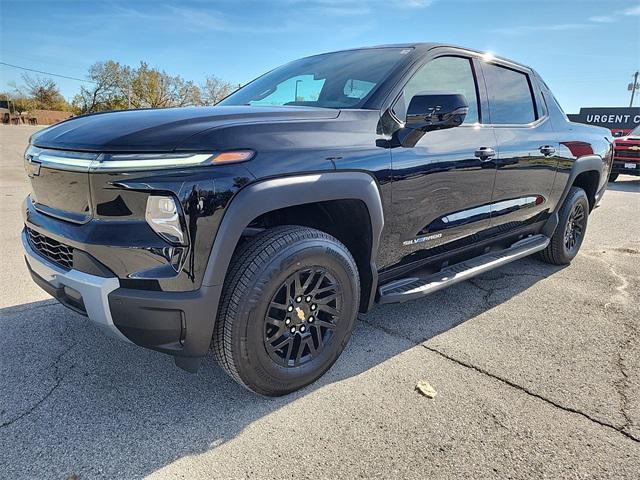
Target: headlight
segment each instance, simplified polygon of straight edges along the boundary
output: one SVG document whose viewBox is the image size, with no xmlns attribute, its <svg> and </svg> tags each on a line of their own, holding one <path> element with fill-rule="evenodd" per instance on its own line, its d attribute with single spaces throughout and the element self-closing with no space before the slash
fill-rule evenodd
<svg viewBox="0 0 640 480">
<path fill-rule="evenodd" d="M 171 243 L 185 245 L 184 234 L 182 230 L 178 208 L 173 197 L 167 196 L 162 196 L 152 195 L 148 197 L 146 208 L 145 218 L 147 222 L 154 231 L 164 239 Z"/>
</svg>

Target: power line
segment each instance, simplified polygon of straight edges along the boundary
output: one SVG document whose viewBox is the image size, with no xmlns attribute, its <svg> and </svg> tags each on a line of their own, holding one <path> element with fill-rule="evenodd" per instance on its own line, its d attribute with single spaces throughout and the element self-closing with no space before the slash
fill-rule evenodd
<svg viewBox="0 0 640 480">
<path fill-rule="evenodd" d="M 85 79 L 82 79 L 74 77 L 38 70 L 11 64 L 4 62 L 0 62 L 0 65 L 4 65 L 6 66 L 24 70 L 28 71 L 42 74 L 52 76 L 73 80 L 90 83 L 97 83 L 97 82 Z"/>
</svg>

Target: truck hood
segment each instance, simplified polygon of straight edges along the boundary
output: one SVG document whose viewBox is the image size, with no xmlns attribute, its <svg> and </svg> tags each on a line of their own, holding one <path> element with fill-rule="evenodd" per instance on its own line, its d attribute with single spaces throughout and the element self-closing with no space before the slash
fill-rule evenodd
<svg viewBox="0 0 640 480">
<path fill-rule="evenodd" d="M 635 142 L 640 143 L 640 136 L 630 135 L 628 135 L 628 136 L 616 138 L 614 142 Z"/>
<path fill-rule="evenodd" d="M 234 125 L 299 121 L 309 121 L 335 118 L 340 114 L 340 110 L 308 107 L 216 106 L 218 107 L 197 107 L 133 110 L 98 113 L 74 118 L 40 131 L 32 136 L 31 142 L 38 147 L 93 152 L 171 152 L 190 137 L 208 130 Z"/>
</svg>

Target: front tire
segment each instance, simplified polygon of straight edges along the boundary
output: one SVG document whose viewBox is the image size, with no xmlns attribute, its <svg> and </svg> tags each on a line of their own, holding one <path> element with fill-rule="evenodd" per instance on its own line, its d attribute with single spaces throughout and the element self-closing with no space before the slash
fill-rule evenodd
<svg viewBox="0 0 640 480">
<path fill-rule="evenodd" d="M 237 382 L 256 393 L 271 396 L 288 394 L 315 381 L 334 364 L 349 340 L 357 314 L 360 291 L 358 271 L 354 260 L 347 248 L 335 238 L 323 232 L 303 226 L 284 226 L 267 230 L 252 238 L 235 253 L 226 278 L 212 342 L 214 355 L 220 365 Z"/>
<path fill-rule="evenodd" d="M 566 265 L 570 263 L 577 254 L 580 248 L 585 235 L 588 221 L 589 209 L 589 204 L 587 196 L 584 190 L 578 187 L 571 187 L 568 195 L 559 213 L 559 223 L 554 233 L 548 246 L 540 254 L 541 259 L 548 263 L 556 265 Z"/>
</svg>

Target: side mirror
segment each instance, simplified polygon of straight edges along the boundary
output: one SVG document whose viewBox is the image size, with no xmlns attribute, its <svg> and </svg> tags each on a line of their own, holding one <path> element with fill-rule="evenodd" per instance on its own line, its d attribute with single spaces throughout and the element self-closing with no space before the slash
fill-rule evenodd
<svg viewBox="0 0 640 480">
<path fill-rule="evenodd" d="M 464 95 L 459 93 L 439 92 L 422 92 L 413 96 L 408 106 L 405 126 L 411 129 L 420 130 L 424 132 L 452 128 L 456 127 L 462 124 L 468 111 L 468 103 Z"/>
</svg>

